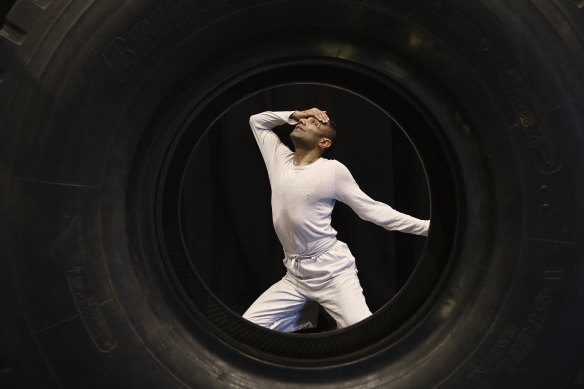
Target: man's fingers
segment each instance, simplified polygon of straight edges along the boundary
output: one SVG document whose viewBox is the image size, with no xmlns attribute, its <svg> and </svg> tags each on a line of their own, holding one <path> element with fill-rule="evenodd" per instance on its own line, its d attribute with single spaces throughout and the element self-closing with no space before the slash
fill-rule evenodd
<svg viewBox="0 0 584 389">
<path fill-rule="evenodd" d="M 319 110 L 321 109 L 314 108 L 315 116 L 317 119 L 318 120 L 324 123 L 328 122 L 329 119 L 328 116 L 325 111 Z"/>
<path fill-rule="evenodd" d="M 325 123 L 325 124 L 329 122 L 329 118 L 326 112 L 321 110 L 317 108 L 313 108 L 303 112 L 305 117 L 314 117 L 321 122 Z"/>
</svg>

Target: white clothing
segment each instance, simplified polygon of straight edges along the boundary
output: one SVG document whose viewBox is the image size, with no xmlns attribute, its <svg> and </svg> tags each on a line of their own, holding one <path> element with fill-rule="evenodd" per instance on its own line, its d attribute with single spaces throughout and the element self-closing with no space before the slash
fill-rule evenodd
<svg viewBox="0 0 584 389">
<path fill-rule="evenodd" d="M 244 314 L 243 317 L 257 324 L 278 331 L 291 332 L 317 326 L 318 306 L 306 303 L 313 300 L 325 308 L 340 328 L 356 323 L 371 315 L 370 311 L 366 304 L 357 275 L 357 270 L 355 266 L 355 259 L 351 254 L 346 244 L 337 240 L 325 253 L 308 258 L 297 259 L 290 256 L 284 257 L 284 264 L 287 269 L 287 274 L 260 296 Z"/>
<path fill-rule="evenodd" d="M 426 236 L 430 223 L 396 211 L 388 205 L 372 199 L 361 190 L 346 167 L 338 161 L 321 158 L 308 165 L 295 166 L 293 162 L 294 154 L 270 129 L 282 124 L 297 124 L 290 116 L 294 111 L 279 112 L 264 112 L 250 117 L 250 125 L 267 168 L 272 191 L 271 203 L 274 228 L 286 255 L 285 264 L 288 270 L 285 277 L 262 295 L 243 316 L 264 326 L 287 330 L 303 327 L 296 322 L 300 307 L 308 300 L 320 302 L 340 326 L 351 324 L 371 314 L 365 303 L 359 283 L 353 257 L 345 244 L 336 240 L 337 233 L 331 225 L 331 214 L 337 199 L 348 205 L 362 218 L 388 229 Z M 348 292 L 336 286 L 340 281 L 350 284 L 350 296 L 345 296 Z M 326 258 L 325 265 L 314 258 Z M 332 299 L 323 305 L 323 299 Z M 302 269 L 297 275 L 296 269 Z M 290 261 L 296 264 L 291 267 Z"/>
<path fill-rule="evenodd" d="M 331 214 L 337 199 L 351 207 L 360 218 L 375 223 L 387 229 L 427 236 L 430 221 L 424 221 L 396 211 L 388 205 L 372 199 L 361 190 L 347 168 L 339 161 L 320 158 L 309 165 L 295 166 L 293 162 L 294 153 L 280 141 L 277 135 L 270 130 L 276 126 L 286 123 L 293 124 L 298 123 L 289 117 L 295 111 L 267 112 L 251 116 L 250 124 L 266 165 L 272 190 L 272 216 L 276 233 L 286 252 L 297 254 L 307 254 L 318 252 L 320 248 L 335 238 L 337 233 L 331 226 Z"/>
</svg>

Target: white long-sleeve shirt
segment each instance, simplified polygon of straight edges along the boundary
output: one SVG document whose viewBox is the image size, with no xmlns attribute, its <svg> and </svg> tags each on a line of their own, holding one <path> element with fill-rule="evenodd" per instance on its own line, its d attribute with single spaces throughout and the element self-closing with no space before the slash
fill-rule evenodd
<svg viewBox="0 0 584 389">
<path fill-rule="evenodd" d="M 360 189 L 349 171 L 342 163 L 322 157 L 309 165 L 297 166 L 293 164 L 294 153 L 282 143 L 277 135 L 270 130 L 283 123 L 294 124 L 298 123 L 289 117 L 294 111 L 264 112 L 250 117 L 250 126 L 257 142 L 266 166 L 272 190 L 271 201 L 273 222 L 276 233 L 285 251 L 291 254 L 309 255 L 317 252 L 331 241 L 335 241 L 337 232 L 331 225 L 331 216 L 336 200 L 343 202 L 353 209 L 360 218 L 374 223 L 386 229 L 427 236 L 429 227 L 429 221 L 415 218 L 397 211 L 386 204 L 373 200 Z"/>
</svg>

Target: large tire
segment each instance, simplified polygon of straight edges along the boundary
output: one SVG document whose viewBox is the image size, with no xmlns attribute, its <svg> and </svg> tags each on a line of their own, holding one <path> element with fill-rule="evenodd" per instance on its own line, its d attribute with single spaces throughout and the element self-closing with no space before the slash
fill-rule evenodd
<svg viewBox="0 0 584 389">
<path fill-rule="evenodd" d="M 111 1 L 17 0 L 7 14 L 0 35 L 0 236 L 1 280 L 0 385 L 11 388 L 90 387 L 321 387 L 584 388 L 584 377 L 584 168 L 584 28 L 582 1 L 532 0 L 470 2 L 461 0 L 411 1 L 197 1 L 177 0 Z M 174 218 L 165 199 L 177 197 L 175 181 L 186 154 L 207 127 L 229 107 L 260 90 L 297 81 L 320 82 L 354 91 L 389 112 L 404 128 L 419 152 L 427 173 L 432 203 L 432 231 L 418 267 L 400 293 L 373 317 L 346 330 L 320 334 L 278 334 L 251 326 L 215 300 L 183 261 Z"/>
</svg>

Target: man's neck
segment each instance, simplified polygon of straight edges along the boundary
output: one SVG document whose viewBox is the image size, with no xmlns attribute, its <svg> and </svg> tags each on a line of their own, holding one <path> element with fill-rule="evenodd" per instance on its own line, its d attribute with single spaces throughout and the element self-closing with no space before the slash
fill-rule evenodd
<svg viewBox="0 0 584 389">
<path fill-rule="evenodd" d="M 294 153 L 293 164 L 296 166 L 303 166 L 311 164 L 317 160 L 321 157 L 321 153 L 319 149 L 305 150 L 297 148 Z"/>
</svg>

